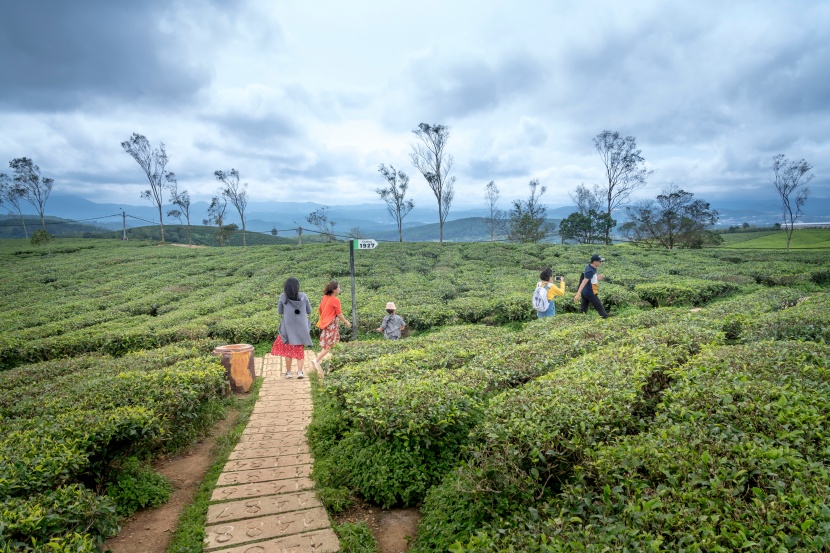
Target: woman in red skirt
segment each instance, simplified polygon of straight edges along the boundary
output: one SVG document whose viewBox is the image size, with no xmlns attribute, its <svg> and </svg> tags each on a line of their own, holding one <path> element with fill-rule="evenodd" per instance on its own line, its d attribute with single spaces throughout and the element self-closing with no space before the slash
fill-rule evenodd
<svg viewBox="0 0 830 553">
<path fill-rule="evenodd" d="M 286 368 L 285 378 L 293 378 L 291 368 L 293 359 L 297 359 L 297 378 L 303 378 L 304 347 L 312 345 L 310 334 L 310 324 L 307 316 L 311 313 L 311 306 L 306 294 L 299 291 L 299 280 L 291 276 L 285 281 L 284 291 L 280 296 L 278 306 L 278 313 L 282 316 L 277 337 L 272 347 L 271 354 L 284 357 Z"/>
<path fill-rule="evenodd" d="M 318 371 L 320 367 L 320 360 L 324 358 L 335 344 L 340 341 L 340 337 L 337 320 L 339 319 L 350 329 L 352 324 L 342 315 L 341 302 L 337 297 L 341 291 L 337 281 L 333 279 L 324 289 L 324 294 L 318 309 L 319 313 L 319 319 L 317 325 L 321 330 L 320 340 L 321 352 L 311 361 Z"/>
</svg>

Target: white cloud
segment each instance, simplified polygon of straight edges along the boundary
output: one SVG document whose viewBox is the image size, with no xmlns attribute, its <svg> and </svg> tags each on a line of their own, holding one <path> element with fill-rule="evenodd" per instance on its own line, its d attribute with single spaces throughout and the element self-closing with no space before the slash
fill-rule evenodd
<svg viewBox="0 0 830 553">
<path fill-rule="evenodd" d="M 830 5 L 806 1 L 784 5 L 773 1 L 620 4 L 609 0 L 566 4 L 537 1 L 516 3 L 426 0 L 414 6 L 376 0 L 357 3 L 252 0 L 233 4 L 198 0 L 130 6 L 98 0 L 75 1 L 71 10 L 44 11 L 38 2 L 0 6 L 0 73 L 11 79 L 0 91 L 0 158 L 32 157 L 61 190 L 97 200 L 136 202 L 143 176 L 119 143 L 138 131 L 154 144 L 165 143 L 180 184 L 199 200 L 215 193 L 214 169 L 238 168 L 253 200 L 292 200 L 337 203 L 377 202 L 378 164 L 391 164 L 411 174 L 411 194 L 421 206 L 435 202 L 429 190 L 408 161 L 413 129 L 422 121 L 452 126 L 449 150 L 456 158 L 457 202 L 478 203 L 487 182 L 496 180 L 504 202 L 526 195 L 527 181 L 538 177 L 549 189 L 546 201 L 553 206 L 570 203 L 567 193 L 581 183 L 601 182 L 602 170 L 591 139 L 605 128 L 634 136 L 654 174 L 644 195 L 652 194 L 671 181 L 699 195 L 718 197 L 768 193 L 769 159 L 778 152 L 814 163 L 813 198 L 830 197 L 830 119 L 827 30 L 830 26 Z"/>
</svg>

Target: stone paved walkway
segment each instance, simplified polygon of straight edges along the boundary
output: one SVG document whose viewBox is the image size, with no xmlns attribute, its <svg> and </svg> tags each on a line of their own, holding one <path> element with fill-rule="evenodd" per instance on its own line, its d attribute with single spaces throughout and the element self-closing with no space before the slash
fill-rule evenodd
<svg viewBox="0 0 830 553">
<path fill-rule="evenodd" d="M 256 406 L 238 445 L 231 454 L 218 480 L 207 516 L 204 550 L 225 553 L 319 553 L 339 551 L 339 542 L 331 527 L 327 513 L 314 492 L 310 476 L 312 460 L 305 437 L 305 431 L 311 416 L 312 405 L 309 379 L 284 379 L 283 358 L 267 356 L 256 359 L 257 375 L 264 378 Z M 314 370 L 310 360 L 314 352 L 308 351 L 305 363 L 306 373 Z"/>
</svg>

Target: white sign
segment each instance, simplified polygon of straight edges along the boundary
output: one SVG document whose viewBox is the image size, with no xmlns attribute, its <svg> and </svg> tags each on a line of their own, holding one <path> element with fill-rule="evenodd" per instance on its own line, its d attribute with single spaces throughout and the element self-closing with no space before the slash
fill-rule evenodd
<svg viewBox="0 0 830 553">
<path fill-rule="evenodd" d="M 354 240 L 355 249 L 366 250 L 374 249 L 379 244 L 375 240 L 371 239 L 361 239 L 357 240 Z"/>
</svg>

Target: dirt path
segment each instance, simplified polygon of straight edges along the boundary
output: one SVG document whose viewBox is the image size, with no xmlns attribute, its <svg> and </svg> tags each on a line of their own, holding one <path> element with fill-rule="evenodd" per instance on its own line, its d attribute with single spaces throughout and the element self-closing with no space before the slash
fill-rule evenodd
<svg viewBox="0 0 830 553">
<path fill-rule="evenodd" d="M 339 524 L 350 522 L 364 522 L 371 531 L 377 544 L 379 553 L 405 553 L 416 536 L 417 527 L 422 513 L 416 508 L 384 510 L 364 504 L 358 504 L 336 518 Z"/>
<path fill-rule="evenodd" d="M 120 534 L 104 543 L 104 551 L 108 548 L 114 553 L 166 553 L 180 514 L 183 508 L 191 503 L 208 470 L 214 461 L 214 446 L 216 439 L 222 436 L 236 423 L 238 412 L 233 410 L 226 419 L 217 423 L 206 438 L 194 446 L 185 454 L 160 460 L 153 465 L 156 470 L 170 479 L 175 489 L 169 502 L 155 509 L 141 511 L 122 523 Z M 405 553 L 415 535 L 420 515 L 418 509 L 414 508 L 385 511 L 364 504 L 356 506 L 347 513 L 337 518 L 337 522 L 365 522 L 374 535 L 380 553 Z M 245 458 L 246 445 L 242 442 L 231 456 L 229 464 Z M 272 382 L 281 388 L 290 382 L 307 386 L 307 381 L 293 381 L 283 382 L 281 378 L 266 374 Z M 261 416 L 252 416 L 251 430 L 256 431 L 261 422 L 256 421 Z M 261 376 L 266 364 L 257 358 L 257 373 Z M 279 373 L 281 367 L 275 364 L 267 372 Z M 271 545 L 261 541 L 259 545 Z M 266 365 L 275 363 L 276 359 Z"/>
<path fill-rule="evenodd" d="M 120 533 L 116 537 L 106 541 L 103 550 L 109 548 L 115 553 L 166 553 L 180 514 L 183 508 L 191 503 L 202 482 L 207 471 L 214 461 L 214 446 L 217 438 L 221 437 L 235 424 L 238 417 L 238 411 L 232 409 L 226 419 L 218 422 L 206 437 L 181 456 L 174 456 L 157 461 L 154 465 L 154 469 L 170 479 L 174 487 L 170 500 L 159 508 L 140 511 L 122 523 Z"/>
</svg>

